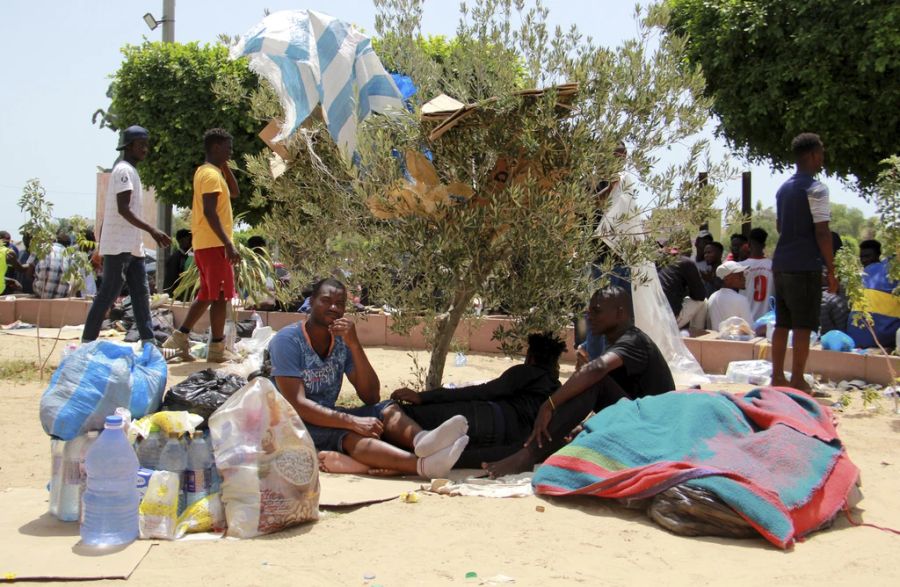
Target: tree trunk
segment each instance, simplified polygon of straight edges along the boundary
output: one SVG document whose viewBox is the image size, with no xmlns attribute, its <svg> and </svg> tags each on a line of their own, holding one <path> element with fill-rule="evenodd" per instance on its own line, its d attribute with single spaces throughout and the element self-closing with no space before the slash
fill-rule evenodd
<svg viewBox="0 0 900 587">
<path fill-rule="evenodd" d="M 441 386 L 444 369 L 447 357 L 454 334 L 473 294 L 468 288 L 462 287 L 454 297 L 453 304 L 446 316 L 438 320 L 435 337 L 432 348 L 429 369 L 426 379 L 426 389 L 434 389 Z"/>
</svg>

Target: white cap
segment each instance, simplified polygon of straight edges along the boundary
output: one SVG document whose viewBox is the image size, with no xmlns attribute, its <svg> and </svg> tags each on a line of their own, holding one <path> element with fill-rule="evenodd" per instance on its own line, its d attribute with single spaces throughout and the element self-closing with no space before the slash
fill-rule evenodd
<svg viewBox="0 0 900 587">
<path fill-rule="evenodd" d="M 747 268 L 746 266 L 734 261 L 727 261 L 719 265 L 716 271 L 716 276 L 720 279 L 724 280 L 728 276 L 737 273 L 743 273 Z"/>
</svg>

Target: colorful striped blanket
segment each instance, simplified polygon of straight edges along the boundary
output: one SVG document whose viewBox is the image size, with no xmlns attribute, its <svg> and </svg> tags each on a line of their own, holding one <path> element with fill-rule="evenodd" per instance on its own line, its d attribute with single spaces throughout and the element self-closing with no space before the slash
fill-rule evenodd
<svg viewBox="0 0 900 587">
<path fill-rule="evenodd" d="M 806 395 L 789 389 L 759 388 L 741 397 L 723 392 L 683 391 L 619 402 L 586 421 L 584 431 L 568 445 L 550 457 L 537 471 L 532 482 L 537 493 L 550 496 L 587 495 L 609 498 L 646 498 L 683 483 L 710 490 L 735 510 L 772 543 L 783 548 L 823 525 L 840 510 L 859 475 L 836 434 L 830 411 Z"/>
</svg>

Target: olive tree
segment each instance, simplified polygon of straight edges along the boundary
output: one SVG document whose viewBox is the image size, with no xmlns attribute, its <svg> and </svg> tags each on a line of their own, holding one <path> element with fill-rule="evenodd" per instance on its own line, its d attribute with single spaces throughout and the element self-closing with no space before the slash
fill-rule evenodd
<svg viewBox="0 0 900 587">
<path fill-rule="evenodd" d="M 636 214 L 649 217 L 644 229 L 685 236 L 707 216 L 715 195 L 714 182 L 701 186 L 696 179 L 707 145 L 694 137 L 708 119 L 709 103 L 701 96 L 705 81 L 697 71 L 684 68 L 684 41 L 659 34 L 669 15 L 663 6 L 642 13 L 640 36 L 610 50 L 574 28 L 550 30 L 546 7 L 509 0 L 478 0 L 470 8 L 463 4 L 456 37 L 438 61 L 422 49 L 421 0 L 377 0 L 376 26 L 382 60 L 412 79 L 417 87 L 408 111 L 368 118 L 359 128 L 358 158 L 350 164 L 329 137 L 322 120 L 309 120 L 285 145 L 290 156 L 285 171 L 276 178 L 265 155 L 247 157 L 247 168 L 258 190 L 269 194 L 271 209 L 264 226 L 301 282 L 340 271 L 368 287 L 371 297 L 397 308 L 393 328 L 402 332 L 422 322 L 432 350 L 426 386 L 439 386 L 454 332 L 478 295 L 487 308 L 503 308 L 516 326 L 494 333 L 512 351 L 531 330 L 559 330 L 585 302 L 592 286 L 587 266 L 597 257 L 599 240 L 614 236 L 621 218 L 613 219 L 611 234 L 594 233 L 598 186 L 617 177 L 626 163 L 650 197 Z M 634 265 L 658 255 L 653 239 L 632 239 L 619 249 L 621 264 Z M 471 106 L 455 123 L 422 107 L 442 93 Z M 263 87 L 252 99 L 254 114 L 262 119 L 280 116 L 279 106 L 271 91 Z M 660 151 L 681 144 L 685 157 L 676 165 L 660 165 Z M 628 146 L 627 162 L 613 153 L 620 140 Z"/>
</svg>

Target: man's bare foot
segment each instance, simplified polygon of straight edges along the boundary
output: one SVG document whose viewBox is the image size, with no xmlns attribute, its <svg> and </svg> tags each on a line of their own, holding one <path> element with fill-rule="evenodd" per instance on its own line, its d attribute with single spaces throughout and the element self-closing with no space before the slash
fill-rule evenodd
<svg viewBox="0 0 900 587">
<path fill-rule="evenodd" d="M 771 382 L 770 387 L 792 387 L 788 380 L 783 376 L 777 377 L 779 376 L 773 376 Z"/>
<path fill-rule="evenodd" d="M 532 470 L 534 466 L 534 458 L 527 449 L 523 449 L 504 459 L 490 463 L 482 463 L 482 469 L 486 470 L 491 478 L 494 479 L 508 475 L 516 474 Z"/>
<path fill-rule="evenodd" d="M 402 475 L 402 472 L 396 470 L 372 468 L 354 459 L 348 455 L 334 451 L 320 451 L 318 454 L 320 471 L 337 474 L 350 474 L 367 475 L 379 477 L 390 477 Z"/>
<path fill-rule="evenodd" d="M 804 378 L 799 381 L 790 381 L 789 387 L 806 393 L 812 395 L 812 389 L 808 383 Z"/>
<path fill-rule="evenodd" d="M 331 473 L 358 474 L 369 474 L 370 467 L 357 461 L 348 455 L 334 451 L 320 451 L 318 455 L 320 471 Z"/>
</svg>

